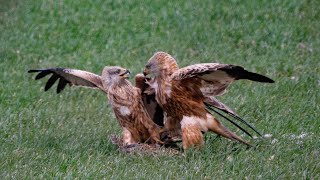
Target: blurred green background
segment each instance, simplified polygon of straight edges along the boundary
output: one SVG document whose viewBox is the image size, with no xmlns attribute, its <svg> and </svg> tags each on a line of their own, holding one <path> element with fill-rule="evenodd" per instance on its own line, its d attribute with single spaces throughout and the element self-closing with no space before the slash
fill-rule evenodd
<svg viewBox="0 0 320 180">
<path fill-rule="evenodd" d="M 319 153 L 320 111 L 320 67 L 319 53 L 320 37 L 320 1 L 312 0 L 210 1 L 172 1 L 148 0 L 142 1 L 98 0 L 94 1 L 48 0 L 7 1 L 0 0 L 0 115 L 0 179 L 102 179 L 289 179 L 319 179 L 320 165 Z M 48 92 L 43 92 L 45 81 L 33 81 L 34 75 L 27 74 L 27 70 L 35 68 L 64 67 L 86 70 L 99 74 L 105 65 L 118 65 L 129 69 L 135 74 L 142 71 L 144 64 L 157 51 L 166 51 L 174 56 L 181 67 L 194 63 L 215 62 L 235 64 L 271 77 L 277 82 L 271 85 L 244 81 L 234 83 L 227 94 L 219 98 L 265 134 L 272 134 L 271 138 L 250 140 L 257 147 L 248 149 L 241 144 L 224 139 L 215 139 L 215 134 L 206 134 L 206 147 L 199 151 L 188 151 L 182 156 L 164 156 L 132 155 L 120 153 L 109 139 L 110 134 L 119 134 L 120 129 L 103 93 L 85 88 L 67 88 L 58 96 L 53 89 Z M 223 124 L 230 125 L 223 120 Z"/>
</svg>

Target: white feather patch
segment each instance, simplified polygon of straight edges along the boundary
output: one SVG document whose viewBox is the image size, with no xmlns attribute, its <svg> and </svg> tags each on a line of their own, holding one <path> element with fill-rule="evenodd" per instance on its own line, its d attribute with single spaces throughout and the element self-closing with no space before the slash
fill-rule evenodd
<svg viewBox="0 0 320 180">
<path fill-rule="evenodd" d="M 181 127 L 182 128 L 184 128 L 186 126 L 199 126 L 202 132 L 203 131 L 205 132 L 208 131 L 207 126 L 207 121 L 208 120 L 204 119 L 194 116 L 183 116 L 181 123 L 180 121 Z"/>
<path fill-rule="evenodd" d="M 126 116 L 131 114 L 131 113 L 128 107 L 124 106 L 120 106 L 119 110 L 121 114 L 121 115 Z"/>
</svg>

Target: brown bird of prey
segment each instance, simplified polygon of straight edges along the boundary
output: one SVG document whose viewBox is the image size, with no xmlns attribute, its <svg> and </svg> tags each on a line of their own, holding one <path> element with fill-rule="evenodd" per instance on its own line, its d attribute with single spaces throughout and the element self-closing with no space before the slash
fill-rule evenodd
<svg viewBox="0 0 320 180">
<path fill-rule="evenodd" d="M 213 106 L 221 109 L 231 114 L 236 115 L 232 110 L 212 97 L 223 94 L 228 86 L 235 80 L 244 79 L 261 82 L 270 83 L 275 82 L 269 78 L 259 74 L 247 71 L 243 67 L 234 65 L 214 63 L 196 64 L 179 69 L 176 61 L 170 54 L 163 52 L 156 52 L 150 59 L 146 65 L 144 71 L 144 75 L 151 78 L 148 82 L 151 87 L 155 90 L 156 100 L 165 112 L 166 116 L 165 127 L 167 131 L 174 135 L 181 135 L 184 149 L 192 147 L 201 147 L 204 143 L 203 136 L 203 132 L 211 131 L 230 139 L 239 141 L 248 145 L 250 144 L 222 125 L 209 111 L 208 107 Z"/>
<path fill-rule="evenodd" d="M 59 93 L 65 88 L 67 84 L 77 86 L 82 86 L 101 90 L 107 94 L 109 102 L 122 129 L 122 142 L 126 145 L 149 142 L 152 143 L 161 142 L 159 136 L 160 127 L 153 122 L 143 104 L 141 89 L 132 86 L 128 78 L 129 70 L 116 66 L 107 67 L 103 69 L 101 76 L 88 72 L 80 70 L 64 68 L 52 68 L 40 70 L 29 70 L 28 73 L 38 73 L 35 79 L 38 80 L 48 75 L 52 74 L 45 86 L 45 91 L 51 88 L 54 83 L 59 79 L 59 82 L 57 86 L 57 93 Z"/>
</svg>

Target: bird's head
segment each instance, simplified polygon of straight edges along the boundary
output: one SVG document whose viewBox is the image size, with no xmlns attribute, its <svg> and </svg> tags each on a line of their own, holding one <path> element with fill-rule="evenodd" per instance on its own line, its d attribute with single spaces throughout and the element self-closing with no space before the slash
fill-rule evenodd
<svg viewBox="0 0 320 180">
<path fill-rule="evenodd" d="M 169 54 L 165 52 L 156 52 L 149 60 L 145 66 L 144 70 L 143 72 L 145 76 L 153 78 L 154 77 L 169 76 L 177 70 L 179 69 L 179 68 L 175 59 Z"/>
<path fill-rule="evenodd" d="M 121 67 L 117 66 L 107 66 L 103 69 L 102 74 L 102 79 L 104 86 L 110 87 L 111 85 L 116 84 L 118 84 L 116 85 L 129 81 L 126 79 L 128 79 L 130 72 L 130 71 Z"/>
</svg>

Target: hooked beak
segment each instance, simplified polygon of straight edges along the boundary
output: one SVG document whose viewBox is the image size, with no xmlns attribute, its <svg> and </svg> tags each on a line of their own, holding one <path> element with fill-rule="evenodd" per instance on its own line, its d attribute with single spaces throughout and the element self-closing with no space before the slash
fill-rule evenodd
<svg viewBox="0 0 320 180">
<path fill-rule="evenodd" d="M 144 76 L 149 79 L 152 77 L 152 74 L 150 69 L 146 67 L 143 72 Z"/>
<path fill-rule="evenodd" d="M 119 75 L 124 78 L 128 78 L 131 72 L 130 71 L 126 69 L 127 70 L 123 71 L 125 72 Z"/>
<path fill-rule="evenodd" d="M 151 66 L 149 62 L 148 64 L 146 64 L 143 72 L 144 76 L 148 76 L 151 72 Z"/>
<path fill-rule="evenodd" d="M 143 75 L 146 76 L 148 75 L 148 71 L 145 69 L 144 68 Z"/>
</svg>

